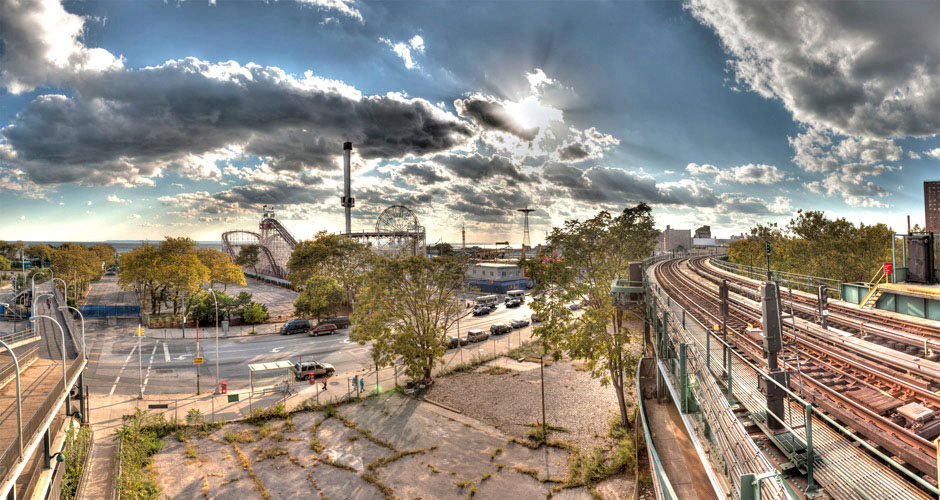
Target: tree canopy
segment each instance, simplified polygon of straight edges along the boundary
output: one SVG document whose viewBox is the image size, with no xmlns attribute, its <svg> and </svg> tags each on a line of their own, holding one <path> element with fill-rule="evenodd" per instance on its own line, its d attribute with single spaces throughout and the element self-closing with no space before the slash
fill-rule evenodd
<svg viewBox="0 0 940 500">
<path fill-rule="evenodd" d="M 630 262 L 639 261 L 649 256 L 655 247 L 657 235 L 650 206 L 640 204 L 614 216 L 605 210 L 585 221 L 569 220 L 561 227 L 553 228 L 547 237 L 547 249 L 543 254 L 560 256 L 552 259 L 528 259 L 523 262 L 528 274 L 536 283 L 534 293 L 542 298 L 532 306 L 542 321 L 532 330 L 542 341 L 545 350 L 561 350 L 572 358 L 584 361 L 593 377 L 599 378 L 603 385 L 613 385 L 618 399 L 622 425 L 630 427 L 625 389 L 641 353 L 635 344 L 642 339 L 640 333 L 625 327 L 611 297 L 610 288 L 613 281 L 627 276 Z M 575 315 L 568 306 L 573 301 L 583 301 L 583 314 Z"/>
<path fill-rule="evenodd" d="M 313 276 L 325 276 L 333 278 L 345 292 L 345 302 L 351 304 L 365 272 L 373 259 L 373 254 L 367 245 L 344 235 L 331 234 L 321 230 L 312 240 L 301 241 L 294 249 L 287 264 L 289 273 L 288 278 L 295 287 L 302 288 Z"/>
<path fill-rule="evenodd" d="M 766 266 L 765 253 L 765 242 L 771 243 L 770 267 L 775 270 L 825 277 L 843 281 L 868 281 L 885 261 L 890 261 L 893 230 L 884 224 L 867 225 L 863 223 L 856 225 L 843 218 L 829 219 L 820 211 L 801 211 L 782 228 L 776 224 L 758 225 L 752 228 L 748 237 L 730 243 L 727 255 L 731 261 L 740 264 L 762 267 Z"/>
<path fill-rule="evenodd" d="M 344 290 L 337 284 L 333 277 L 316 275 L 309 279 L 305 284 L 303 289 L 295 300 L 295 314 L 304 317 L 314 317 L 318 320 L 322 317 L 333 313 L 343 302 L 345 294 Z"/>
<path fill-rule="evenodd" d="M 464 266 L 455 256 L 431 259 L 421 256 L 392 256 L 376 258 L 374 266 L 364 274 L 362 287 L 357 296 L 357 307 L 352 316 L 354 326 L 349 338 L 362 344 L 373 340 L 373 360 L 377 366 L 388 366 L 399 360 L 404 363 L 407 375 L 413 379 L 431 383 L 433 369 L 436 363 L 441 362 L 446 351 L 446 334 L 461 312 L 457 294 L 463 282 Z"/>
<path fill-rule="evenodd" d="M 235 264 L 244 267 L 250 267 L 257 274 L 257 269 L 256 267 L 259 262 L 261 249 L 259 245 L 252 244 L 250 245 L 245 245 L 240 247 L 238 255 L 235 260 Z"/>
</svg>

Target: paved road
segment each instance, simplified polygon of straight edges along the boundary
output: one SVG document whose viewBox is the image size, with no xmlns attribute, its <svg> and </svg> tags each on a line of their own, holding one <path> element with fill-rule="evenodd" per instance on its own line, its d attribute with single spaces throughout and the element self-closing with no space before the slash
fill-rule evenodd
<svg viewBox="0 0 940 500">
<path fill-rule="evenodd" d="M 137 394 L 141 384 L 145 394 L 177 394 L 196 390 L 196 368 L 193 362 L 196 352 L 195 339 L 141 339 L 139 351 L 137 338 L 133 336 L 137 323 L 136 318 L 86 320 L 89 363 L 85 373 L 85 380 L 92 394 L 129 395 Z M 281 360 L 313 359 L 334 365 L 339 373 L 371 367 L 370 347 L 348 342 L 348 329 L 334 335 L 317 337 L 302 336 L 265 335 L 219 339 L 218 352 L 220 380 L 227 382 L 230 390 L 248 389 L 249 384 L 248 364 Z M 460 321 L 460 335 L 473 328 L 487 329 L 493 323 L 509 323 L 512 319 L 529 317 L 532 313 L 527 305 L 512 310 L 501 304 L 495 312 L 483 317 L 466 317 Z M 206 362 L 200 366 L 200 390 L 212 391 L 215 385 L 216 371 L 216 342 L 212 339 L 200 342 L 200 354 Z M 113 295 L 91 293 L 89 303 L 96 297 L 109 297 Z M 451 333 L 458 333 L 456 324 Z"/>
</svg>

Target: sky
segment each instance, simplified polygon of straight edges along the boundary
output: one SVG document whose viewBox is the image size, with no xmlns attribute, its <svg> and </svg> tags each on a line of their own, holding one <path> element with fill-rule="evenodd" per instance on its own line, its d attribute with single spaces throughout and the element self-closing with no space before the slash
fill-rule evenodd
<svg viewBox="0 0 940 500">
<path fill-rule="evenodd" d="M 353 230 L 372 230 L 381 211 L 392 205 L 407 205 L 427 229 L 429 242 L 459 242 L 465 226 L 467 242 L 522 241 L 522 216 L 515 209 L 529 207 L 532 242 L 539 242 L 554 225 L 645 202 L 653 207 L 657 227 L 694 228 L 708 224 L 719 238 L 739 234 L 758 223 L 786 223 L 802 208 L 869 224 L 883 221 L 899 231 L 924 220 L 923 182 L 940 178 L 940 1 L 869 2 L 757 1 L 726 0 L 575 2 L 368 2 L 351 0 L 117 1 L 0 0 L 0 240 L 77 241 L 159 239 L 168 235 L 215 241 L 228 229 L 256 229 L 264 204 L 274 205 L 278 218 L 299 239 L 343 230 L 342 144 L 353 142 Z"/>
</svg>

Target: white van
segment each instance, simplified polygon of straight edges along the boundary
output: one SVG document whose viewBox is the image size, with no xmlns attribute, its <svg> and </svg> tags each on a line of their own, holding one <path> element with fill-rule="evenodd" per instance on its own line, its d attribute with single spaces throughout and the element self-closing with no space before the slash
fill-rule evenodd
<svg viewBox="0 0 940 500">
<path fill-rule="evenodd" d="M 508 302 L 512 300 L 519 300 L 523 304 L 525 300 L 525 290 L 509 290 L 505 298 L 505 301 Z"/>
</svg>

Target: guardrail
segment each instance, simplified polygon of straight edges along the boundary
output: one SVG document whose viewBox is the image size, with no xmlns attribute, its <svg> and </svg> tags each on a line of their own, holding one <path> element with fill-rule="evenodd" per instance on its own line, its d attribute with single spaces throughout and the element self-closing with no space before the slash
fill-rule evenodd
<svg viewBox="0 0 940 500">
<path fill-rule="evenodd" d="M 85 454 L 81 470 L 82 474 L 73 497 L 75 499 L 83 498 L 84 491 L 92 475 L 92 471 L 90 471 L 89 466 L 91 459 L 92 451 L 94 447 L 94 433 L 91 427 L 89 426 L 83 428 L 88 430 L 88 436 L 85 442 Z"/>
<path fill-rule="evenodd" d="M 813 487 L 819 464 L 829 465 L 825 475 L 830 484 L 842 490 L 861 494 L 863 498 L 888 498 L 887 483 L 903 490 L 900 482 L 878 481 L 855 468 L 860 462 L 847 459 L 862 448 L 902 477 L 936 497 L 940 490 L 922 477 L 912 472 L 824 413 L 785 386 L 777 382 L 719 337 L 709 333 L 709 328 L 690 314 L 657 285 L 648 281 L 650 314 L 654 327 L 657 357 L 670 358 L 668 353 L 677 349 L 685 352 L 668 360 L 676 365 L 686 361 L 685 373 L 693 376 L 698 382 L 694 391 L 686 385 L 685 389 L 694 393 L 703 415 L 718 443 L 720 454 L 733 480 L 740 478 L 765 479 L 774 477 L 775 470 L 756 449 L 747 434 L 743 434 L 746 443 L 740 439 L 743 428 L 730 410 L 732 404 L 747 403 L 751 412 L 760 411 L 779 422 L 805 445 L 804 463 L 808 469 L 808 484 Z M 767 411 L 766 401 L 754 382 L 744 385 L 739 379 L 742 369 L 751 372 L 755 381 L 761 378 L 783 391 L 788 412 L 785 418 L 779 418 Z M 784 488 L 775 482 L 765 481 L 759 484 L 764 494 L 773 494 L 770 498 L 783 498 Z M 694 333 L 686 327 L 687 322 L 696 325 L 701 332 Z M 733 481 L 740 498 L 743 486 Z M 822 434 L 826 439 L 820 444 L 817 433 Z M 718 385 L 719 378 L 724 380 L 724 390 Z M 755 469 L 758 456 L 763 466 Z"/>
<path fill-rule="evenodd" d="M 39 336 L 37 332 L 30 328 L 17 332 L 13 332 L 0 334 L 0 339 L 9 344 L 20 342 L 35 337 Z"/>
<path fill-rule="evenodd" d="M 22 368 L 21 371 L 25 369 L 29 363 L 38 357 L 39 345 L 32 345 L 17 355 L 17 360 Z M 9 379 L 12 380 L 15 376 L 16 364 L 12 362 L 12 356 L 9 362 L 0 367 L 0 387 L 4 386 Z"/>
<path fill-rule="evenodd" d="M 826 285 L 832 297 L 842 301 L 842 281 L 833 279 L 796 273 L 787 272 L 776 270 L 771 270 L 771 274 L 774 280 L 785 284 L 793 289 L 802 290 L 812 294 L 816 294 L 820 285 Z M 766 268 L 737 264 L 724 259 L 713 257 L 709 259 L 712 265 L 726 271 L 753 279 L 762 280 L 766 279 L 767 273 Z"/>
<path fill-rule="evenodd" d="M 657 500 L 680 500 L 673 489 L 655 447 L 653 439 L 649 429 L 641 384 L 641 374 L 644 369 L 651 370 L 654 377 L 657 376 L 657 369 L 654 358 L 646 357 L 639 361 L 636 372 L 636 392 L 643 431 L 647 446 L 647 453 L 654 482 L 654 487 Z"/>
</svg>

